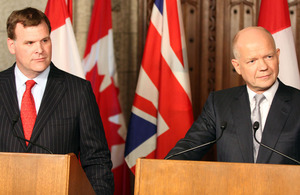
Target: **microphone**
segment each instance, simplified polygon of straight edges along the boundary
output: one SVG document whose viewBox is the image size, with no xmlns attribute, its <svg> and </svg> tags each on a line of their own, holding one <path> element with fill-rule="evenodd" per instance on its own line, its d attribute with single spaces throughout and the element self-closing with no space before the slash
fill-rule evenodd
<svg viewBox="0 0 300 195">
<path fill-rule="evenodd" d="M 18 114 L 17 114 L 13 116 L 12 121 L 12 129 L 13 135 L 17 138 L 32 144 L 33 145 L 37 146 L 37 147 L 41 148 L 49 153 L 49 154 L 53 154 L 53 152 L 46 147 L 33 142 L 29 140 L 24 138 L 17 135 L 14 128 L 16 123 L 18 122 L 19 118 L 20 118 Z"/>
<path fill-rule="evenodd" d="M 298 164 L 300 164 L 300 162 L 280 152 L 262 143 L 258 141 L 256 137 L 256 133 L 259 127 L 259 122 L 257 121 L 256 120 L 253 124 L 254 134 L 254 138 L 257 143 L 265 148 L 266 148 L 286 158 Z"/>
<path fill-rule="evenodd" d="M 195 150 L 211 144 L 214 144 L 215 143 L 222 137 L 223 133 L 227 126 L 227 122 L 226 121 L 222 121 L 220 125 L 221 131 L 221 132 L 220 136 L 216 139 L 212 141 L 199 145 L 196 146 L 176 153 L 166 157 L 165 160 L 169 159 L 175 156 L 177 156 L 181 154 L 187 153 L 187 152 Z"/>
</svg>

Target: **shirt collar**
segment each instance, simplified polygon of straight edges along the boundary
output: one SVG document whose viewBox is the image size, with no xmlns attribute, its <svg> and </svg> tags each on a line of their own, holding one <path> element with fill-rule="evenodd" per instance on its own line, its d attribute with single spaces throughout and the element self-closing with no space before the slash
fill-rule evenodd
<svg viewBox="0 0 300 195">
<path fill-rule="evenodd" d="M 271 102 L 272 102 L 276 92 L 278 88 L 279 84 L 278 80 L 276 79 L 275 83 L 266 91 L 263 94 L 268 102 L 271 104 Z M 256 94 L 254 91 L 252 91 L 247 85 L 247 90 L 249 95 L 249 99 L 251 103 L 253 99 Z"/>
<path fill-rule="evenodd" d="M 23 85 L 27 80 L 31 80 L 25 76 L 20 70 L 16 64 L 15 66 L 15 74 L 17 89 Z M 45 85 L 47 81 L 48 76 L 50 71 L 50 66 L 48 66 L 43 72 L 33 79 L 38 85 Z"/>
</svg>

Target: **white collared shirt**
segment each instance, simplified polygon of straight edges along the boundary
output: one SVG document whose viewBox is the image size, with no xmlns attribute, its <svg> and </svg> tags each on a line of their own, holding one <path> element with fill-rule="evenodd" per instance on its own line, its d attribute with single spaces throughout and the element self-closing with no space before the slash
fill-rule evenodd
<svg viewBox="0 0 300 195">
<path fill-rule="evenodd" d="M 276 92 L 278 88 L 279 84 L 278 80 L 276 80 L 274 84 L 266 91 L 262 94 L 266 97 L 265 98 L 261 103 L 260 105 L 261 119 L 262 124 L 260 124 L 262 128 L 261 127 L 262 131 L 263 131 L 266 121 L 271 105 Z M 251 114 L 255 107 L 255 103 L 254 96 L 257 94 L 254 92 L 247 86 L 247 89 L 249 97 L 251 112 Z"/>
<path fill-rule="evenodd" d="M 44 71 L 35 78 L 33 79 L 36 83 L 31 90 L 32 94 L 34 98 L 36 110 L 37 114 L 38 113 L 47 82 L 48 77 L 50 70 L 50 66 L 48 66 Z M 21 109 L 21 103 L 23 95 L 26 89 L 26 84 L 25 84 L 27 80 L 32 80 L 28 78 L 20 71 L 20 70 L 16 64 L 15 69 L 15 77 L 16 85 L 17 95 L 19 107 L 20 111 Z"/>
</svg>

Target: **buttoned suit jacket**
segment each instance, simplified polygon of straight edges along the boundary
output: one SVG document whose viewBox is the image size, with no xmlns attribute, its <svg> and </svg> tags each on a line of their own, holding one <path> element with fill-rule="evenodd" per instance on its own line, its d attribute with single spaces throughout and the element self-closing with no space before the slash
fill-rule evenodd
<svg viewBox="0 0 300 195">
<path fill-rule="evenodd" d="M 67 73 L 57 68 L 51 62 L 50 70 L 44 94 L 43 96 L 30 141 L 43 146 L 47 148 L 55 154 L 66 154 L 71 153 L 80 154 L 80 158 L 81 164 L 85 172 L 95 191 L 104 194 L 112 194 L 113 188 L 113 178 L 111 170 L 112 165 L 103 127 L 98 108 L 90 83 L 90 82 Z M 48 153 L 45 150 L 29 143 L 28 148 L 23 140 L 17 138 L 17 136 L 24 138 L 23 130 L 16 92 L 15 76 L 14 73 L 15 63 L 12 67 L 0 73 L 0 152 L 42 153 Z M 14 125 L 13 122 L 16 118 L 18 119 Z"/>
<path fill-rule="evenodd" d="M 199 117 L 188 131 L 184 138 L 180 140 L 167 156 L 169 156 L 176 153 L 213 140 L 220 136 L 221 132 L 220 126 L 223 120 L 227 122 L 227 126 L 221 138 L 217 143 L 217 160 L 224 162 L 241 162 L 250 163 L 254 162 L 253 153 L 253 132 L 250 107 L 249 98 L 246 86 L 242 86 L 210 93 L 208 98 Z M 300 159 L 300 91 L 294 88 L 285 85 L 279 81 L 279 86 L 271 105 L 266 121 L 262 136 L 262 143 L 283 153 L 299 161 Z M 287 164 L 295 164 L 294 162 L 265 148 L 260 146 L 256 163 Z M 174 157 L 171 159 L 200 160 L 211 146 L 206 146 L 194 151 L 188 152 Z"/>
</svg>

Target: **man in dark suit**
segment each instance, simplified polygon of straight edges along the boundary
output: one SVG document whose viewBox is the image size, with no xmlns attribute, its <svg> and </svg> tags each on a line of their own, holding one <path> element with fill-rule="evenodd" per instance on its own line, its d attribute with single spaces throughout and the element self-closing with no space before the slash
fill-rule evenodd
<svg viewBox="0 0 300 195">
<path fill-rule="evenodd" d="M 242 76 L 246 84 L 245 86 L 236 87 L 215 92 L 212 92 L 209 96 L 201 114 L 189 130 L 184 138 L 180 140 L 167 156 L 173 155 L 179 152 L 214 140 L 222 134 L 221 125 L 223 121 L 227 122 L 227 127 L 217 144 L 217 160 L 225 162 L 235 162 L 285 164 L 297 164 L 297 162 L 288 159 L 259 145 L 255 147 L 253 124 L 255 122 L 252 118 L 256 106 L 254 98 L 256 94 L 263 94 L 264 97 L 260 103 L 260 117 L 261 121 L 259 124 L 262 130 L 261 144 L 262 143 L 300 162 L 300 90 L 285 85 L 277 78 L 279 70 L 279 58 L 280 50 L 276 48 L 274 40 L 272 36 L 268 31 L 261 27 L 249 27 L 240 31 L 235 37 L 233 43 L 233 51 L 235 59 L 231 61 L 237 73 Z M 212 145 L 202 147 L 202 148 L 171 157 L 173 159 L 200 160 Z"/>
<path fill-rule="evenodd" d="M 89 180 L 97 194 L 113 194 L 114 182 L 111 170 L 112 164 L 98 107 L 91 86 L 89 82 L 58 69 L 51 61 L 52 48 L 50 36 L 51 28 L 49 20 L 43 12 L 33 8 L 26 8 L 12 12 L 7 21 L 7 30 L 8 36 L 7 43 L 10 53 L 14 54 L 16 58 L 16 63 L 11 67 L 0 73 L 0 152 L 50 153 L 61 154 L 74 153 L 80 156 L 80 162 Z M 31 92 L 34 101 L 33 105 L 35 117 L 31 128 L 27 129 L 26 112 L 23 112 L 23 99 L 25 96 L 26 82 L 33 79 L 34 83 Z"/>
</svg>

